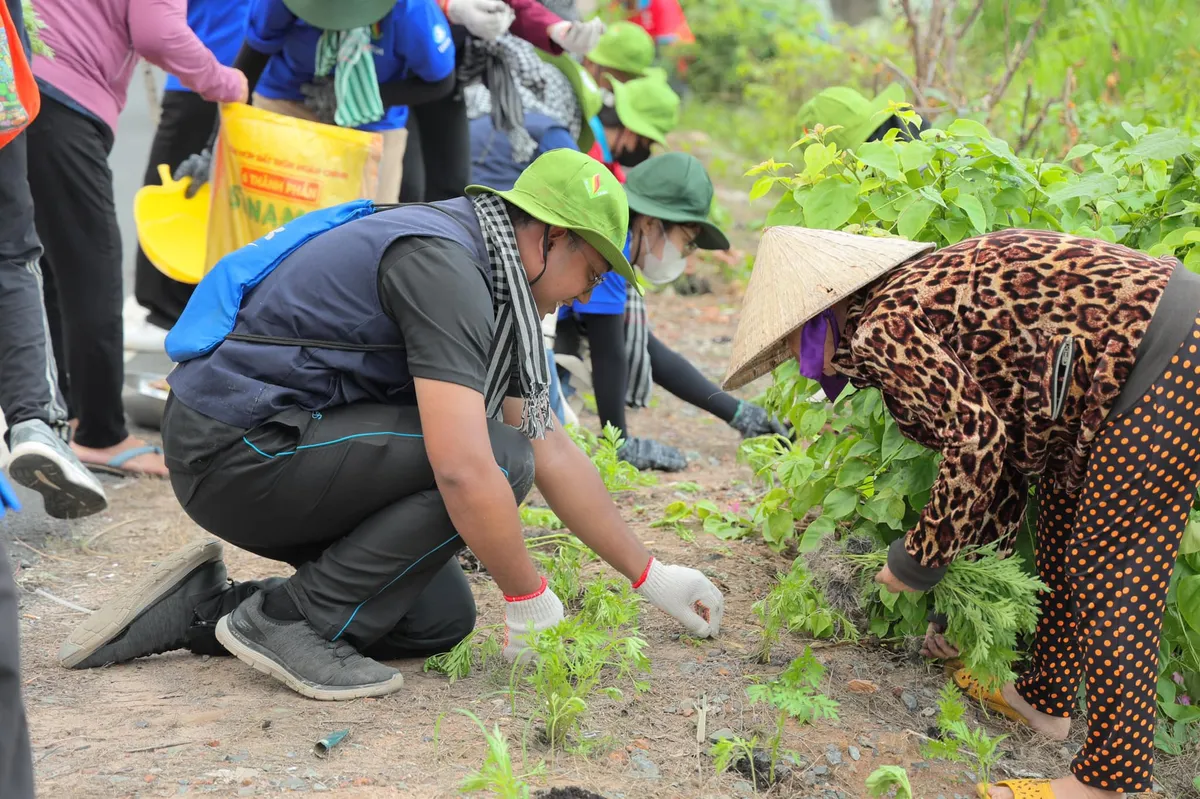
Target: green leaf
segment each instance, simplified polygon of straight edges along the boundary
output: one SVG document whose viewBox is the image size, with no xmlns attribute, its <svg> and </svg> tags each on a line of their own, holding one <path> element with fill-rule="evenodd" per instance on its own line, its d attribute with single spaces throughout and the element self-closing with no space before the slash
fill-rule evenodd
<svg viewBox="0 0 1200 799">
<path fill-rule="evenodd" d="M 865 164 L 882 172 L 889 178 L 893 180 L 903 180 L 898 157 L 894 148 L 881 141 L 875 141 L 863 144 L 855 152 L 855 156 Z"/>
<path fill-rule="evenodd" d="M 1196 790 L 1200 793 L 1200 775 L 1193 778 L 1193 785 Z"/>
<path fill-rule="evenodd" d="M 1162 130 L 1146 136 L 1133 145 L 1126 153 L 1127 159 L 1140 159 L 1172 160 L 1188 152 L 1192 147 L 1190 139 L 1176 130 Z"/>
<path fill-rule="evenodd" d="M 810 178 L 815 178 L 822 173 L 824 169 L 833 162 L 836 151 L 836 146 L 832 144 L 827 145 L 819 143 L 812 143 L 804 151 L 805 168 L 803 174 Z"/>
<path fill-rule="evenodd" d="M 768 214 L 763 225 L 767 227 L 784 225 L 793 226 L 803 226 L 803 218 L 802 211 L 795 197 L 793 192 L 786 192 Z"/>
<path fill-rule="evenodd" d="M 1077 144 L 1069 150 L 1062 160 L 1069 161 L 1084 157 L 1100 149 L 1096 145 L 1090 144 Z"/>
<path fill-rule="evenodd" d="M 776 181 L 775 177 L 768 175 L 764 175 L 755 181 L 749 193 L 749 199 L 753 201 L 766 195 L 771 189 Z"/>
<path fill-rule="evenodd" d="M 922 198 L 909 205 L 899 216 L 897 229 L 900 235 L 911 240 L 916 240 L 917 236 L 923 231 L 936 205 L 928 199 Z"/>
<path fill-rule="evenodd" d="M 836 527 L 835 520 L 827 515 L 829 509 L 826 509 L 826 513 L 814 520 L 804 531 L 798 543 L 799 552 L 805 553 L 814 551 L 819 547 L 823 537 L 833 532 Z"/>
<path fill-rule="evenodd" d="M 858 495 L 856 491 L 846 488 L 838 488 L 828 494 L 822 503 L 823 513 L 835 520 L 844 519 L 852 513 L 857 505 Z M 1200 606 L 1196 610 L 1200 614 Z"/>
<path fill-rule="evenodd" d="M 856 186 L 836 179 L 827 179 L 816 185 L 805 198 L 802 206 L 806 223 L 811 228 L 834 230 L 840 229 L 853 215 L 858 207 L 858 196 Z"/>
<path fill-rule="evenodd" d="M 852 458 L 845 461 L 838 472 L 835 484 L 840 488 L 857 486 L 865 479 L 874 473 L 874 466 L 862 458 Z"/>
<path fill-rule="evenodd" d="M 1193 630 L 1200 632 L 1200 575 L 1193 575 L 1181 581 L 1177 587 L 1177 601 L 1178 609 L 1185 621 Z"/>
<path fill-rule="evenodd" d="M 824 427 L 828 419 L 828 412 L 825 406 L 812 406 L 807 409 L 801 417 L 797 432 L 800 438 L 807 439 L 817 435 Z"/>
<path fill-rule="evenodd" d="M 853 445 L 847 454 L 847 458 L 853 458 L 865 456 L 874 456 L 878 460 L 879 452 L 879 447 L 877 443 L 869 439 L 861 439 Z"/>
<path fill-rule="evenodd" d="M 882 458 L 884 463 L 887 463 L 897 456 L 907 440 L 901 432 L 897 424 L 889 419 L 884 433 L 882 445 Z"/>
<path fill-rule="evenodd" d="M 957 137 L 967 137 L 990 138 L 991 134 L 984 125 L 976 121 L 963 118 L 954 120 L 946 129 L 946 132 L 952 136 Z"/>
<path fill-rule="evenodd" d="M 880 766 L 866 778 L 866 787 L 872 797 L 883 797 L 894 787 L 896 788 L 896 799 L 912 799 L 912 789 L 906 772 L 903 767 L 894 765 Z"/>
<path fill-rule="evenodd" d="M 881 617 L 876 617 L 871 619 L 868 626 L 869 632 L 879 638 L 886 638 L 892 625 L 888 619 Z"/>
<path fill-rule="evenodd" d="M 899 215 L 899 210 L 894 198 L 889 197 L 885 194 L 881 192 L 869 194 L 868 199 L 872 212 L 878 220 L 885 222 L 895 222 Z"/>
<path fill-rule="evenodd" d="M 789 508 L 776 511 L 769 516 L 763 527 L 763 535 L 768 544 L 777 547 L 783 546 L 794 534 L 795 521 Z"/>
<path fill-rule="evenodd" d="M 1061 204 L 1070 199 L 1081 198 L 1088 200 L 1113 194 L 1119 187 L 1118 181 L 1114 176 L 1099 174 L 1089 174 L 1076 181 L 1057 187 L 1049 193 L 1049 198 L 1052 203 Z"/>
<path fill-rule="evenodd" d="M 1186 526 L 1180 547 L 1179 554 L 1184 555 L 1200 552 L 1200 517 L 1193 517 Z"/>
<path fill-rule="evenodd" d="M 978 233 L 987 232 L 987 217 L 981 201 L 972 194 L 961 194 L 952 203 L 966 213 L 974 230 Z"/>
</svg>

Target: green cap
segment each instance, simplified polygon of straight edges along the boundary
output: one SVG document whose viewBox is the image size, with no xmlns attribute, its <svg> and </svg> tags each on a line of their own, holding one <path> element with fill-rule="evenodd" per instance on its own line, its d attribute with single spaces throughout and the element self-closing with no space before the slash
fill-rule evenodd
<svg viewBox="0 0 1200 799">
<path fill-rule="evenodd" d="M 852 150 L 863 144 L 872 133 L 887 120 L 886 110 L 891 102 L 903 102 L 905 98 L 904 90 L 900 85 L 893 83 L 871 101 L 853 89 L 846 87 L 832 87 L 821 92 L 807 102 L 801 107 L 796 116 L 797 139 L 819 124 L 827 127 L 838 125 L 843 127 L 826 135 L 826 141 L 835 143 L 839 148 Z"/>
<path fill-rule="evenodd" d="M 582 123 L 577 143 L 582 152 L 589 152 L 595 140 L 595 136 L 588 121 L 598 113 L 603 104 L 603 93 L 590 74 L 566 52 L 556 56 L 539 49 L 534 49 L 542 59 L 558 68 L 568 80 L 579 104 L 582 116 Z"/>
<path fill-rule="evenodd" d="M 372 25 L 387 15 L 396 4 L 397 0 L 335 0 L 282 0 L 287 9 L 309 25 L 322 30 L 343 31 Z M 440 44 L 439 33 L 449 39 L 448 26 L 440 25 L 434 27 L 433 35 Z"/>
<path fill-rule="evenodd" d="M 615 22 L 608 26 L 596 45 L 585 57 L 597 65 L 639 77 L 644 75 L 653 62 L 655 55 L 655 44 L 652 36 L 642 27 L 634 23 L 622 20 Z"/>
<path fill-rule="evenodd" d="M 681 224 L 698 224 L 702 229 L 696 240 L 697 247 L 708 250 L 728 250 L 731 244 L 724 233 L 708 219 L 714 195 L 714 187 L 702 163 L 690 154 L 674 152 L 653 157 L 626 172 L 625 188 L 630 211 L 667 222 Z"/>
<path fill-rule="evenodd" d="M 658 77 L 644 77 L 622 83 L 614 79 L 612 85 L 614 107 L 622 126 L 661 145 L 666 145 L 666 137 L 679 123 L 680 98 L 665 81 Z"/>
<path fill-rule="evenodd" d="M 556 149 L 539 156 L 519 175 L 511 190 L 503 191 L 480 185 L 466 186 L 466 195 L 491 193 L 501 197 L 547 225 L 564 228 L 577 234 L 599 252 L 612 269 L 641 290 L 633 269 L 623 252 L 627 236 L 629 211 L 625 192 L 611 172 L 602 164 L 584 153 L 567 149 Z"/>
</svg>

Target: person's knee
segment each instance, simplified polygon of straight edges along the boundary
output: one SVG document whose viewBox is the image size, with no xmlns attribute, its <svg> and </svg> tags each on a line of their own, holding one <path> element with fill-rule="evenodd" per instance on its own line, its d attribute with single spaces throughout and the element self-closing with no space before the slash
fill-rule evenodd
<svg viewBox="0 0 1200 799">
<path fill-rule="evenodd" d="M 517 429 L 497 421 L 489 421 L 488 426 L 494 455 L 499 466 L 504 472 L 513 491 L 517 502 L 521 503 L 532 487 L 534 478 L 534 459 L 532 446 L 529 440 Z"/>
</svg>

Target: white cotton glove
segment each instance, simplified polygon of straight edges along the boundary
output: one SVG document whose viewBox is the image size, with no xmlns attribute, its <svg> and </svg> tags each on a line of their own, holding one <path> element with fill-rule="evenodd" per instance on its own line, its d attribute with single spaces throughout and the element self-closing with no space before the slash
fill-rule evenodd
<svg viewBox="0 0 1200 799">
<path fill-rule="evenodd" d="M 526 658 L 531 655 L 529 640 L 533 633 L 552 627 L 564 618 L 564 607 L 560 600 L 548 586 L 544 576 L 539 591 L 523 597 L 506 597 L 504 658 L 510 662 Z"/>
<path fill-rule="evenodd" d="M 645 574 L 640 582 L 634 584 L 636 592 L 657 607 L 675 618 L 693 635 L 700 638 L 718 636 L 724 606 L 724 599 L 719 589 L 697 569 L 674 565 L 665 565 L 652 558 Z"/>
<path fill-rule="evenodd" d="M 491 41 L 496 39 L 508 30 L 515 18 L 515 14 L 509 5 L 501 0 L 449 0 L 445 9 L 447 17 L 451 23 L 464 26 L 473 36 L 486 41 Z"/>
<path fill-rule="evenodd" d="M 594 48 L 605 30 L 605 26 L 602 20 L 597 18 L 584 22 L 575 22 L 561 21 L 550 25 L 547 29 L 548 37 L 566 51 L 583 57 Z"/>
</svg>

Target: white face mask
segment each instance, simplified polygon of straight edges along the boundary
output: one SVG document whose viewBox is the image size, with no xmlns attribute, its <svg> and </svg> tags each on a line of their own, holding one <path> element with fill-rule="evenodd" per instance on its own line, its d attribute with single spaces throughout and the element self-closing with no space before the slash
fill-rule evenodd
<svg viewBox="0 0 1200 799">
<path fill-rule="evenodd" d="M 647 282 L 658 285 L 672 284 L 684 271 L 687 264 L 687 257 L 671 240 L 664 232 L 662 245 L 663 253 L 661 257 L 655 254 L 652 247 L 644 246 L 645 254 L 638 264 Z"/>
</svg>

